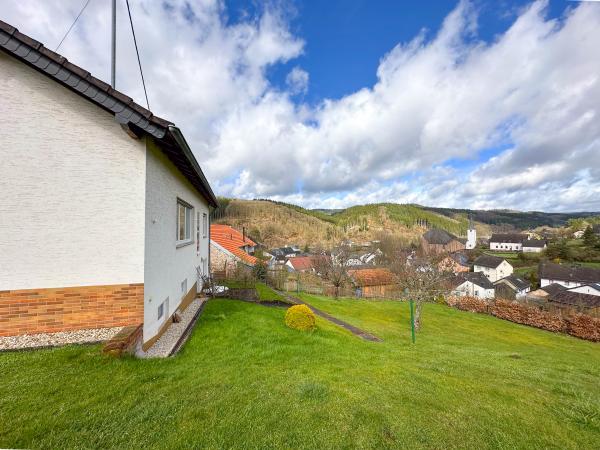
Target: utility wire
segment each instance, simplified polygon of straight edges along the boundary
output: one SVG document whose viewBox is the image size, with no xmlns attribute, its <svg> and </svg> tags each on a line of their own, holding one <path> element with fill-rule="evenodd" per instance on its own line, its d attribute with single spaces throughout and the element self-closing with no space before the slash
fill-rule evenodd
<svg viewBox="0 0 600 450">
<path fill-rule="evenodd" d="M 138 48 L 135 32 L 130 9 L 129 0 L 126 0 L 126 2 L 129 18 L 130 23 L 133 37 L 136 53 L 141 76 L 143 87 L 147 105 L 148 110 L 150 109 L 149 104 L 146 87 L 144 79 L 142 67 L 139 53 Z"/>
<path fill-rule="evenodd" d="M 87 0 L 69 28 L 65 34 L 56 48 L 55 47 L 55 52 L 58 51 L 58 50 L 78 20 L 90 2 L 92 0 Z"/>
</svg>

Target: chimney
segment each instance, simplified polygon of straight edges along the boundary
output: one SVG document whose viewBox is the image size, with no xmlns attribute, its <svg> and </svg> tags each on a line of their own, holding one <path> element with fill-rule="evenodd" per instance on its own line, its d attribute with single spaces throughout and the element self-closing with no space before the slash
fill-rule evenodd
<svg viewBox="0 0 600 450">
<path fill-rule="evenodd" d="M 243 236 L 243 242 L 245 242 L 246 238 L 245 226 L 244 228 L 243 226 L 243 234 L 242 232 Z"/>
</svg>

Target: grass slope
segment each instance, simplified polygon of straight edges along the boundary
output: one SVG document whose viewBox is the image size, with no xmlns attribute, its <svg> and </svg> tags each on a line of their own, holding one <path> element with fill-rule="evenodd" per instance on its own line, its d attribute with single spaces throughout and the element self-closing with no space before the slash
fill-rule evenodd
<svg viewBox="0 0 600 450">
<path fill-rule="evenodd" d="M 228 300 L 210 300 L 191 339 L 177 357 L 165 360 L 116 360 L 100 355 L 98 346 L 75 346 L 51 350 L 0 354 L 0 447 L 35 448 L 357 448 L 595 448 L 600 440 L 600 347 L 596 344 L 509 323 L 487 316 L 465 313 L 437 305 L 426 305 L 423 329 L 414 345 L 409 344 L 408 305 L 395 302 L 336 301 L 307 295 L 312 304 L 386 339 L 381 343 L 366 342 L 318 318 L 318 330 L 307 334 L 288 329 L 283 324 L 284 310 Z"/>
</svg>

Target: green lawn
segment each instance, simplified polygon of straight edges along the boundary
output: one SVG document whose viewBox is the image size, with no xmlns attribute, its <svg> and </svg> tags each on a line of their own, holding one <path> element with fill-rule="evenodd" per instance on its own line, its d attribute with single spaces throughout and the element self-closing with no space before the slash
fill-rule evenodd
<svg viewBox="0 0 600 450">
<path fill-rule="evenodd" d="M 259 299 L 259 301 L 275 301 L 286 302 L 286 299 L 280 294 L 264 283 L 262 282 L 257 282 L 255 286 Z"/>
<path fill-rule="evenodd" d="M 485 254 L 499 257 L 510 260 L 513 259 L 518 259 L 518 253 L 516 252 L 499 252 L 497 251 L 487 250 L 483 252 L 485 253 Z"/>
<path fill-rule="evenodd" d="M 59 349 L 0 354 L 0 447 L 19 448 L 316 448 L 597 448 L 600 436 L 600 345 L 438 305 L 425 306 L 423 327 L 414 346 L 409 343 L 408 306 L 399 302 L 328 299 L 305 295 L 307 301 L 384 339 L 384 343 L 366 342 L 319 318 L 315 333 L 301 333 L 283 326 L 284 309 L 228 300 L 210 300 L 189 342 L 177 357 L 164 360 L 113 359 L 100 355 L 98 346 L 73 346 Z"/>
</svg>

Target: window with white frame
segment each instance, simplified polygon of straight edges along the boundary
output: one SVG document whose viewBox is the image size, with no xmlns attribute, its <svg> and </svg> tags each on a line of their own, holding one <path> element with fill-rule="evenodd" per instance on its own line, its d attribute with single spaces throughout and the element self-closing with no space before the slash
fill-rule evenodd
<svg viewBox="0 0 600 450">
<path fill-rule="evenodd" d="M 208 215 L 205 213 L 203 213 L 203 238 L 206 238 L 208 233 Z"/>
<path fill-rule="evenodd" d="M 179 243 L 183 242 L 192 241 L 192 236 L 193 209 L 192 206 L 179 199 L 177 201 L 177 240 Z"/>
</svg>

